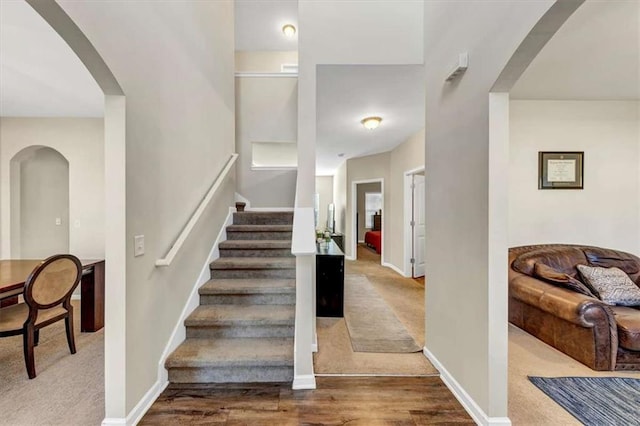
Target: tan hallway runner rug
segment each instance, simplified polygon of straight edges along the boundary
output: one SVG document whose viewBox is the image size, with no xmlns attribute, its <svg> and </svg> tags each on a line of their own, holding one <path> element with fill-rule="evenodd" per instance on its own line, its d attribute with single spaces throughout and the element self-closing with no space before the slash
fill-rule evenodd
<svg viewBox="0 0 640 426">
<path fill-rule="evenodd" d="M 374 287 L 364 275 L 345 275 L 345 285 L 344 316 L 350 336 L 353 349 L 356 352 L 407 353 L 419 352 L 421 349 L 409 334 L 406 329 Z"/>
</svg>

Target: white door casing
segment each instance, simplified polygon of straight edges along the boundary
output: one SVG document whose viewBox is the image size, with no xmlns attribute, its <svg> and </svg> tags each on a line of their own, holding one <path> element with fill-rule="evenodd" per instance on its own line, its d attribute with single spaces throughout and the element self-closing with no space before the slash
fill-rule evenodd
<svg viewBox="0 0 640 426">
<path fill-rule="evenodd" d="M 415 174 L 413 177 L 413 227 L 413 257 L 414 261 L 413 266 L 413 278 L 425 276 L 425 249 L 426 245 L 425 238 L 425 179 L 424 175 Z"/>
</svg>

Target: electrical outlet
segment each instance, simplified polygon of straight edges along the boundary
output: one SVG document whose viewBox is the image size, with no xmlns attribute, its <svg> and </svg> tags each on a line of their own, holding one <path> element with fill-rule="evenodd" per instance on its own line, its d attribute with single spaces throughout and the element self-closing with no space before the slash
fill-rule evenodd
<svg viewBox="0 0 640 426">
<path fill-rule="evenodd" d="M 61 218 L 57 217 L 56 219 L 55 217 L 55 224 L 56 226 L 60 226 L 61 224 Z"/>
<path fill-rule="evenodd" d="M 134 236 L 134 257 L 140 256 L 144 255 L 145 249 L 145 244 L 144 235 L 136 235 L 138 236 Z"/>
</svg>

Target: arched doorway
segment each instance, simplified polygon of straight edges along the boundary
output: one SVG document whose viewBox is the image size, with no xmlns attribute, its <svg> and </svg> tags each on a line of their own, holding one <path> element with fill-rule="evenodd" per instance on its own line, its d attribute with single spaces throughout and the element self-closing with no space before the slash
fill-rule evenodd
<svg viewBox="0 0 640 426">
<path fill-rule="evenodd" d="M 11 255 L 16 258 L 46 258 L 52 253 L 69 253 L 69 161 L 60 153 L 54 149 L 44 146 L 33 146 L 24 149 L 14 156 L 11 162 L 11 181 L 10 185 L 11 199 Z"/>
<path fill-rule="evenodd" d="M 126 300 L 126 226 L 125 149 L 126 145 L 125 122 L 126 117 L 124 92 L 113 74 L 99 53 L 81 30 L 56 1 L 26 0 L 29 5 L 54 29 L 80 59 L 105 95 L 104 112 L 105 218 L 105 283 L 105 325 L 105 423 L 109 423 L 110 419 L 121 419 L 126 417 L 127 409 L 125 402 L 126 378 L 126 330 L 125 326 Z"/>
</svg>

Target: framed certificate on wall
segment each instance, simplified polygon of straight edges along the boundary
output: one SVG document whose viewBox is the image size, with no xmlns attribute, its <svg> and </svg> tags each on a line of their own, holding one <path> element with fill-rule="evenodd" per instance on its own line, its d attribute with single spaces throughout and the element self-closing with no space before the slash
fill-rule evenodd
<svg viewBox="0 0 640 426">
<path fill-rule="evenodd" d="M 539 152 L 539 166 L 538 189 L 583 189 L 584 152 Z"/>
</svg>

